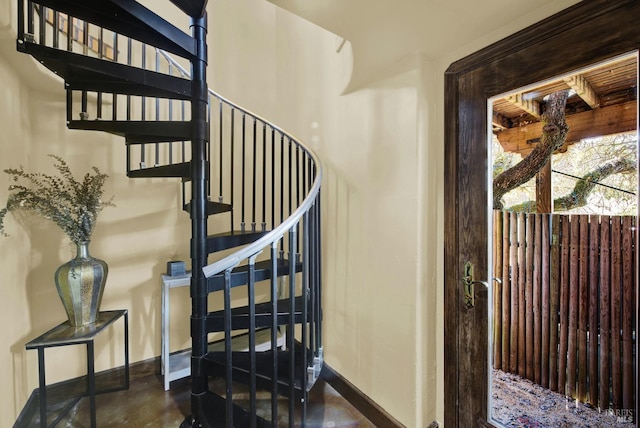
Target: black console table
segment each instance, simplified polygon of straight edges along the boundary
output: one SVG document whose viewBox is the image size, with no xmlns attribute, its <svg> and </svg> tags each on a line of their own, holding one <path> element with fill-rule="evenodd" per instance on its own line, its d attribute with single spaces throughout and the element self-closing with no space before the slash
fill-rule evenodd
<svg viewBox="0 0 640 428">
<path fill-rule="evenodd" d="M 95 323 L 81 327 L 72 327 L 68 321 L 64 322 L 29 342 L 25 345 L 26 349 L 37 349 L 38 353 L 39 377 L 39 395 L 40 427 L 47 428 L 47 414 L 45 364 L 44 348 L 86 344 L 87 348 L 87 367 L 88 393 L 90 404 L 91 427 L 96 428 L 96 416 L 95 395 L 99 393 L 110 392 L 129 388 L 129 351 L 128 328 L 128 310 L 114 310 L 100 312 Z M 94 338 L 121 317 L 124 317 L 124 354 L 125 362 L 124 366 L 125 374 L 124 384 L 114 388 L 96 391 L 94 359 Z M 52 424 L 55 425 L 61 416 Z"/>
</svg>

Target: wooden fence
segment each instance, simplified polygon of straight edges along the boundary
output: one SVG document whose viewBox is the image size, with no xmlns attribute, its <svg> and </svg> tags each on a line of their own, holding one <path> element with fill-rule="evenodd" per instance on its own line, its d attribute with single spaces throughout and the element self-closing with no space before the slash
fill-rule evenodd
<svg viewBox="0 0 640 428">
<path fill-rule="evenodd" d="M 493 296 L 493 368 L 517 374 L 549 389 L 602 409 L 633 409 L 635 401 L 635 306 L 636 274 L 635 217 L 584 215 L 529 214 L 494 211 L 494 276 L 502 281 L 494 281 Z"/>
</svg>

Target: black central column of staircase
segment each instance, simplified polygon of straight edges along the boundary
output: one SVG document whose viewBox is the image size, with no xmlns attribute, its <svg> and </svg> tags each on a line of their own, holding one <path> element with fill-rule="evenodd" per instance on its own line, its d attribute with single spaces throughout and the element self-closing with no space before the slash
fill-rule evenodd
<svg viewBox="0 0 640 428">
<path fill-rule="evenodd" d="M 192 349 L 192 418 L 187 418 L 187 423 L 194 427 L 207 426 L 203 399 L 208 389 L 208 376 L 203 371 L 200 363 L 207 352 L 208 341 L 207 339 L 206 322 L 208 310 L 207 301 L 207 281 L 202 269 L 207 265 L 207 199 L 207 174 L 209 167 L 207 156 L 210 129 L 207 121 L 208 99 L 208 89 L 206 77 L 207 67 L 207 15 L 205 11 L 201 17 L 191 19 L 191 31 L 196 44 L 196 58 L 191 60 L 192 68 L 192 98 L 191 102 L 192 110 L 191 130 L 192 152 L 191 170 L 192 192 L 190 215 L 192 226 L 191 255 L 192 270 L 191 287 L 192 310 L 191 323 Z"/>
</svg>

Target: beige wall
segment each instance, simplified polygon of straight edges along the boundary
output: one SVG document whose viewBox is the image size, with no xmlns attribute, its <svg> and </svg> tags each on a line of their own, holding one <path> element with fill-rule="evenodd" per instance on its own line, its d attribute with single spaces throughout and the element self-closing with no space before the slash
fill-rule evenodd
<svg viewBox="0 0 640 428">
<path fill-rule="evenodd" d="M 443 58 L 429 58 L 419 53 L 407 56 L 360 90 L 341 95 L 349 80 L 353 57 L 348 43 L 337 54 L 338 37 L 261 0 L 209 1 L 209 82 L 219 93 L 267 118 L 308 142 L 323 162 L 325 177 L 323 188 L 324 336 L 326 362 L 408 427 L 423 427 L 443 415 L 442 293 L 443 75 L 449 63 L 572 3 L 567 0 L 542 7 L 530 14 L 517 17 L 506 27 L 491 29 L 487 23 L 487 36 L 462 44 Z M 130 180 L 124 176 L 124 141 L 106 134 L 66 130 L 64 126 L 64 96 L 61 83 L 41 85 L 34 63 L 14 52 L 5 30 L 0 59 L 0 168 L 21 165 L 38 170 L 49 168 L 48 152 L 64 156 L 78 172 L 94 164 L 110 175 L 106 194 L 114 194 L 117 207 L 103 211 L 91 245 L 92 254 L 109 262 L 110 272 L 102 308 L 129 308 L 132 362 L 159 356 L 160 276 L 168 259 L 188 257 L 188 216 L 179 210 L 179 183 L 169 179 Z M 0 427 L 12 424 L 37 382 L 36 351 L 24 351 L 24 343 L 65 318 L 51 278 L 56 267 L 73 255 L 63 234 L 47 223 L 25 219 L 7 222 L 12 236 L 0 240 L 0 323 L 3 327 L 0 354 Z M 47 353 L 49 381 L 54 382 L 83 374 L 83 349 L 61 348 Z M 98 370 L 121 365 L 121 327 L 117 326 L 97 342 Z M 189 302 L 185 292 L 175 296 L 175 348 L 188 345 Z M 7 180 L 0 175 L 0 201 L 5 201 Z M 1 12 L 11 0 L 0 0 Z M 172 7 L 165 10 L 176 16 Z"/>
</svg>

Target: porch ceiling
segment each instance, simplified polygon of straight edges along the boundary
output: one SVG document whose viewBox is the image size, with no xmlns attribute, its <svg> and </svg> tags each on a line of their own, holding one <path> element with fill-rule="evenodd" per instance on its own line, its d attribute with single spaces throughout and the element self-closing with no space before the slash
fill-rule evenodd
<svg viewBox="0 0 640 428">
<path fill-rule="evenodd" d="M 628 56 L 599 65 L 517 92 L 506 95 L 493 101 L 493 130 L 505 151 L 516 152 L 525 155 L 532 150 L 541 135 L 540 115 L 544 112 L 546 95 L 563 89 L 572 89 L 572 94 L 567 102 L 566 115 L 570 129 L 566 144 L 561 150 L 581 139 L 637 130 L 637 56 Z"/>
</svg>

